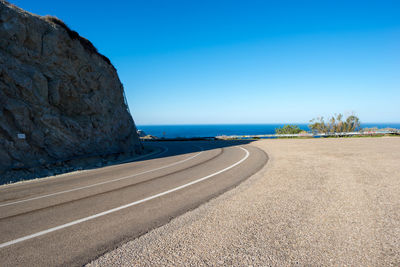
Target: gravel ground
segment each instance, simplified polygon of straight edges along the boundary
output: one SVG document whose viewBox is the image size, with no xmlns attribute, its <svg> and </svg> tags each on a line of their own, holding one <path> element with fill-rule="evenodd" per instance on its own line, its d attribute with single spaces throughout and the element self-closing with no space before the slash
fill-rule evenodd
<svg viewBox="0 0 400 267">
<path fill-rule="evenodd" d="M 286 139 L 257 141 L 252 144 L 259 147 L 268 153 L 270 160 L 263 169 L 236 188 L 203 205 L 197 209 L 187 213 L 173 220 L 168 224 L 154 230 L 130 242 L 92 262 L 88 266 L 196 266 L 200 265 L 281 266 L 400 266 L 400 138 L 385 138 L 311 139 Z"/>
</svg>

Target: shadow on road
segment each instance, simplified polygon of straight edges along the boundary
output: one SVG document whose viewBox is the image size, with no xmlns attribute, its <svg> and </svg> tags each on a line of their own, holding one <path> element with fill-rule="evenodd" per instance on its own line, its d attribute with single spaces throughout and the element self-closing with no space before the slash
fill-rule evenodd
<svg viewBox="0 0 400 267">
<path fill-rule="evenodd" d="M 139 162 L 153 159 L 169 157 L 221 148 L 249 144 L 255 140 L 214 140 L 210 141 L 202 140 L 197 140 L 195 141 L 146 141 L 142 142 L 147 151 L 147 155 L 134 156 L 127 154 L 116 154 L 104 156 L 81 157 L 65 161 L 61 163 L 53 164 L 48 164 L 45 166 L 41 166 L 27 170 L 24 169 L 2 174 L 0 178 L 0 185 L 5 184 L 14 183 L 20 181 L 46 177 L 64 174 L 76 171 L 97 169 L 103 167 L 116 165 L 133 162 Z"/>
<path fill-rule="evenodd" d="M 250 143 L 255 140 L 214 140 L 212 141 L 147 141 L 143 142 L 143 145 L 148 148 L 152 148 L 158 150 L 154 155 L 142 156 L 138 159 L 131 161 L 141 161 L 159 158 L 174 156 L 203 151 L 234 146 L 245 145 Z"/>
</svg>

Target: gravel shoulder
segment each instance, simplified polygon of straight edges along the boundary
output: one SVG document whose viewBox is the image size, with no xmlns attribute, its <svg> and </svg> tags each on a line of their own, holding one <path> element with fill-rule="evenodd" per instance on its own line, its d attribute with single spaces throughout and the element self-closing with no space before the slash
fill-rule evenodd
<svg viewBox="0 0 400 267">
<path fill-rule="evenodd" d="M 400 150 L 400 138 L 387 138 L 311 139 L 293 139 L 261 140 L 251 144 L 268 152 L 270 160 L 263 169 L 236 188 L 173 220 L 169 223 L 150 232 L 124 245 L 92 262 L 87 266 L 146 266 L 165 265 L 170 266 L 185 265 L 248 265 L 297 266 L 311 265 L 336 266 L 400 266 Z"/>
</svg>

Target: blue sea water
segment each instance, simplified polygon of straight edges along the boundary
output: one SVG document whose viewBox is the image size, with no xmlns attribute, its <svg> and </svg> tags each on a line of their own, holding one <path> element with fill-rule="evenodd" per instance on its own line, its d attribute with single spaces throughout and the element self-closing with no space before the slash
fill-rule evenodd
<svg viewBox="0 0 400 267">
<path fill-rule="evenodd" d="M 144 131 L 147 134 L 159 137 L 172 138 L 183 137 L 187 138 L 194 137 L 211 137 L 225 135 L 251 135 L 274 134 L 276 128 L 284 126 L 286 124 L 222 124 L 218 125 L 212 124 L 214 125 L 138 125 L 137 128 Z M 364 123 L 360 126 L 363 128 L 370 128 L 374 127 L 383 128 L 387 128 L 387 127 L 400 129 L 400 123 Z M 309 131 L 308 124 L 294 124 L 304 130 Z"/>
</svg>

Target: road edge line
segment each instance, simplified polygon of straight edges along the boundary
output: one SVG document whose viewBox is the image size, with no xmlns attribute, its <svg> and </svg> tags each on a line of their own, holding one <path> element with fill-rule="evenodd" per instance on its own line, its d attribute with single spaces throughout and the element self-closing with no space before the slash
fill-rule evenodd
<svg viewBox="0 0 400 267">
<path fill-rule="evenodd" d="M 15 244 L 40 236 L 68 227 L 84 222 L 103 216 L 143 203 L 148 201 L 171 193 L 185 188 L 203 181 L 215 176 L 228 170 L 240 164 L 248 158 L 250 154 L 248 150 L 244 148 L 239 146 L 239 148 L 243 150 L 246 154 L 242 159 L 235 163 L 221 170 L 211 174 L 188 183 L 174 188 L 157 194 L 131 203 L 120 206 L 115 208 L 80 219 L 61 225 L 54 227 L 29 235 L 19 238 L 0 244 L 0 248 L 2 248 Z"/>
</svg>

